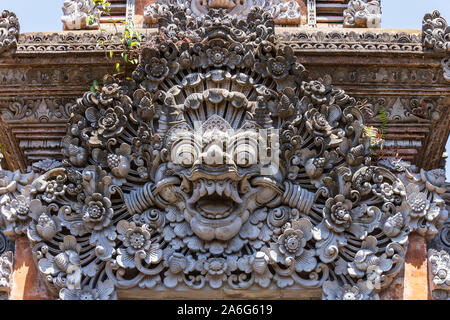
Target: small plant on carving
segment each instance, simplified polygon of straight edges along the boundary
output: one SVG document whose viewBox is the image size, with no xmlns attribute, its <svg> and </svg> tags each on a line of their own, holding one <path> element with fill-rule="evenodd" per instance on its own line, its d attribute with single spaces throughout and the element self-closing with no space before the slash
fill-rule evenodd
<svg viewBox="0 0 450 320">
<path fill-rule="evenodd" d="M 130 21 L 120 21 L 124 26 L 122 33 L 111 15 L 111 5 L 109 1 L 103 0 L 90 0 L 94 6 L 93 12 L 97 12 L 99 13 L 89 15 L 86 19 L 87 25 L 92 25 L 97 21 L 99 25 L 100 33 L 108 31 L 102 27 L 100 20 L 100 16 L 105 15 L 111 17 L 115 32 L 110 39 L 99 40 L 97 43 L 97 48 L 101 48 L 104 50 L 106 59 L 114 65 L 114 71 L 111 76 L 115 77 L 124 78 L 128 80 L 132 78 L 127 76 L 138 62 L 136 50 L 141 46 L 142 37 L 139 31 L 135 30 L 134 22 Z M 118 41 L 123 44 L 123 49 L 119 51 L 108 50 L 106 49 L 108 44 L 115 41 Z M 98 81 L 94 80 L 90 88 L 90 90 L 94 92 L 98 91 L 100 87 Z M 116 58 L 120 56 L 120 60 Z"/>
<path fill-rule="evenodd" d="M 364 134 L 369 138 L 370 144 L 369 143 L 370 156 L 379 159 L 383 157 L 384 153 L 383 145 L 384 143 L 384 137 L 387 126 L 387 114 L 384 108 L 380 107 L 379 116 L 382 122 L 380 130 L 372 126 L 364 126 Z M 374 113 L 369 106 L 366 99 L 357 103 L 357 107 L 371 118 L 373 117 Z"/>
</svg>

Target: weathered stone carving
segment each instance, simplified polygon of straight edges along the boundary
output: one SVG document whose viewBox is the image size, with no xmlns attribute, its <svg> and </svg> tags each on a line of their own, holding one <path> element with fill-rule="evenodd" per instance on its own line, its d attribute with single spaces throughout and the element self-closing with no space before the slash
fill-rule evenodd
<svg viewBox="0 0 450 320">
<path fill-rule="evenodd" d="M 450 58 L 443 58 L 441 64 L 442 62 L 443 72 L 443 76 L 446 81 L 450 82 Z"/>
<path fill-rule="evenodd" d="M 438 287 L 450 289 L 450 257 L 449 253 L 443 250 L 439 252 L 439 251 L 433 249 L 429 249 L 428 256 L 429 260 L 431 269 L 433 283 Z"/>
<path fill-rule="evenodd" d="M 172 0 L 168 1 L 159 1 L 146 7 L 144 13 L 144 19 L 146 24 L 151 25 L 157 24 L 158 18 L 164 15 L 169 9 L 170 5 L 174 5 L 178 8 L 181 8 L 186 11 L 190 18 L 197 18 L 206 15 L 209 9 L 223 9 L 227 10 L 228 14 L 235 16 L 240 19 L 245 19 L 254 7 L 260 8 L 270 13 L 273 17 L 276 24 L 292 24 L 296 25 L 300 24 L 301 14 L 299 4 L 295 1 L 291 0 L 287 1 L 283 0 L 246 0 L 242 1 L 232 0 L 190 0 L 186 1 L 178 0 Z"/>
<path fill-rule="evenodd" d="M 450 300 L 450 256 L 448 252 L 444 250 L 438 251 L 431 248 L 428 252 L 428 258 L 430 266 L 431 271 L 431 275 L 434 286 L 433 294 L 433 298 L 439 300 Z"/>
<path fill-rule="evenodd" d="M 94 3 L 90 0 L 65 0 L 62 8 L 63 14 L 61 20 L 63 23 L 65 31 L 66 30 L 94 29 L 98 29 L 98 18 L 100 14 L 100 10 L 96 9 Z M 88 26 L 86 18 L 90 15 L 94 15 L 96 17 L 94 22 Z"/>
<path fill-rule="evenodd" d="M 401 180 L 387 169 L 372 165 L 369 155 L 369 139 L 365 134 L 362 115 L 353 98 L 332 87 L 327 79 L 311 79 L 302 65 L 297 63 L 290 46 L 275 43 L 273 18 L 258 7 L 251 10 L 245 20 L 236 19 L 224 10 L 212 10 L 198 18 L 188 18 L 188 9 L 170 6 L 159 19 L 160 31 L 142 50 L 139 63 L 131 80 L 121 81 L 108 77 L 100 93 L 86 92 L 73 108 L 67 134 L 62 143 L 65 160 L 61 167 L 53 168 L 39 176 L 5 176 L 5 186 L 15 182 L 2 199 L 2 222 L 7 236 L 27 235 L 34 245 L 33 250 L 39 269 L 51 290 L 62 299 L 98 298 L 103 299 L 116 298 L 114 288 L 181 289 L 323 288 L 327 298 L 375 298 L 378 292 L 389 285 L 402 266 L 408 234 L 413 228 L 427 235 L 435 234 L 446 213 L 439 200 L 440 180 L 431 172 L 419 177 L 406 172 Z"/>
<path fill-rule="evenodd" d="M 381 25 L 381 5 L 380 0 L 352 0 L 348 2 L 348 6 L 346 10 L 344 10 L 344 27 L 351 28 L 349 27 L 358 28 L 379 28 Z"/>
<path fill-rule="evenodd" d="M 1 254 L 0 259 L 0 300 L 6 300 L 8 299 L 11 287 L 10 286 L 11 276 L 13 272 L 13 261 L 14 257 L 12 251 L 8 251 L 6 252 Z"/>
<path fill-rule="evenodd" d="M 376 33 L 371 31 L 359 32 L 351 31 L 347 30 L 343 31 L 338 31 L 334 30 L 328 32 L 320 31 L 314 30 L 304 30 L 296 32 L 285 32 L 276 35 L 277 41 L 289 42 L 295 51 L 322 50 L 357 51 L 393 51 L 418 52 L 422 51 L 422 45 L 420 33 L 414 34 L 408 34 L 403 32 L 397 33 L 382 32 Z"/>
<path fill-rule="evenodd" d="M 20 28 L 19 22 L 17 17 L 14 13 L 7 10 L 3 10 L 0 19 L 0 55 L 9 55 L 14 54 L 17 48 L 17 44 L 19 36 Z"/>
<path fill-rule="evenodd" d="M 7 109 L 2 112 L 2 118 L 5 120 L 32 120 L 36 122 L 47 122 L 56 120 L 67 119 L 70 117 L 70 109 L 74 103 L 74 101 L 70 99 L 62 100 L 64 99 L 29 99 L 17 98 L 14 102 L 10 103 Z"/>
<path fill-rule="evenodd" d="M 425 15 L 422 24 L 422 28 L 424 48 L 438 52 L 450 52 L 450 26 L 448 26 L 447 21 L 443 18 L 438 10 L 434 10 L 433 13 Z"/>
</svg>

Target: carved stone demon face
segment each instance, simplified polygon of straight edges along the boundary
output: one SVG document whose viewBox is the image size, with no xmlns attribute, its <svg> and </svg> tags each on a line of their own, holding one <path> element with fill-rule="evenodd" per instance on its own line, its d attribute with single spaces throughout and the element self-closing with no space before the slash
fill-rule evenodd
<svg viewBox="0 0 450 320">
<path fill-rule="evenodd" d="M 258 148 L 258 134 L 253 128 L 242 129 L 235 132 L 227 121 L 215 114 L 201 126 L 200 130 L 195 131 L 187 126 L 178 126 L 172 129 L 169 138 L 171 146 L 172 168 L 184 181 L 186 188 L 186 206 L 183 214 L 196 235 L 203 240 L 218 240 L 227 241 L 237 235 L 243 225 L 248 219 L 253 209 L 249 204 L 257 189 L 251 188 L 248 179 L 251 175 L 259 172 L 257 160 Z"/>
</svg>

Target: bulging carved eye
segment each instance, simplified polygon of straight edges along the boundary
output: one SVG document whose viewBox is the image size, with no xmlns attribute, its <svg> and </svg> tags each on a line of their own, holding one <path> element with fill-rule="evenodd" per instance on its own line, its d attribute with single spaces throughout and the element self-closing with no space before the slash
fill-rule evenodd
<svg viewBox="0 0 450 320">
<path fill-rule="evenodd" d="M 172 148 L 171 157 L 173 163 L 187 167 L 191 167 L 198 158 L 199 154 L 198 148 L 192 140 L 184 140 L 176 145 Z"/>
<path fill-rule="evenodd" d="M 237 141 L 234 150 L 234 160 L 237 165 L 243 167 L 248 167 L 257 164 L 257 146 L 253 141 L 245 139 Z"/>
</svg>

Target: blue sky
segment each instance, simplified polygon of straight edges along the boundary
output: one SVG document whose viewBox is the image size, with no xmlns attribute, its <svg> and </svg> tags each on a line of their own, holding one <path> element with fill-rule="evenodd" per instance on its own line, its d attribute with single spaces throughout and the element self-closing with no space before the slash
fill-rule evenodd
<svg viewBox="0 0 450 320">
<path fill-rule="evenodd" d="M 450 0 L 382 0 L 382 8 L 383 12 L 382 19 L 382 28 L 407 29 L 421 29 L 422 20 L 425 13 L 430 13 L 437 8 L 445 19 L 450 22 Z M 64 0 L 0 0 L 0 9 L 6 9 L 15 12 L 19 19 L 21 26 L 21 32 L 54 31 L 59 31 L 63 29 L 60 20 L 62 13 L 61 8 Z M 450 181 L 450 161 L 448 161 L 446 169 L 447 173 L 447 181 Z M 450 153 L 450 140 L 447 140 L 446 150 Z"/>
</svg>

